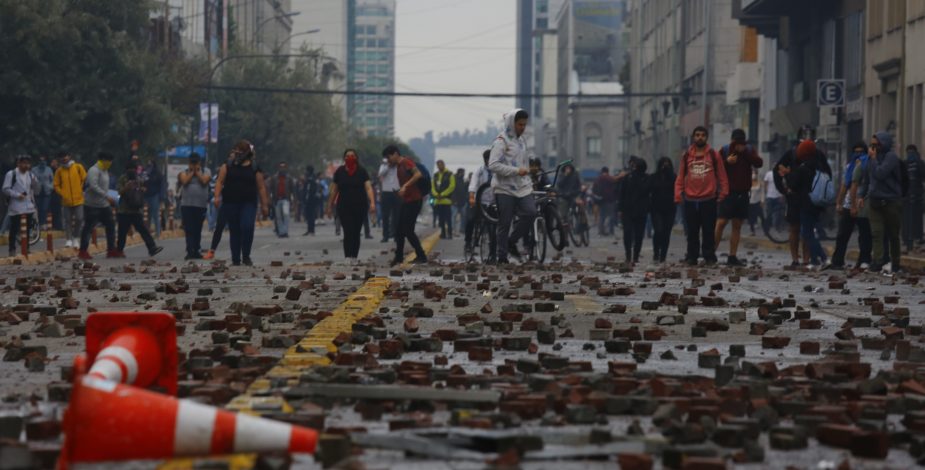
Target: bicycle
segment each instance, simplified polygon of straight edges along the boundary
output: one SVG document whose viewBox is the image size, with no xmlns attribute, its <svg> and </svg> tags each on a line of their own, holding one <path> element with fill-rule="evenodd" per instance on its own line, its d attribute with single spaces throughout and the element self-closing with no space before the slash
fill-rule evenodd
<svg viewBox="0 0 925 470">
<path fill-rule="evenodd" d="M 553 181 L 549 186 L 540 190 L 536 190 L 532 193 L 537 205 L 537 213 L 529 232 L 521 242 L 528 260 L 544 263 L 547 251 L 547 240 L 558 251 L 564 250 L 567 236 L 556 206 L 556 194 L 549 190 L 555 186 L 561 168 L 572 162 L 568 160 L 559 164 L 555 169 L 543 172 L 543 174 L 555 173 Z M 477 193 L 478 208 L 484 220 L 493 225 L 497 224 L 499 213 L 496 202 L 486 205 L 481 202 L 483 193 L 490 188 L 490 183 L 482 184 Z M 482 244 L 486 243 L 483 236 Z M 517 219 L 513 222 L 516 226 Z"/>
<path fill-rule="evenodd" d="M 573 245 L 577 247 L 583 246 L 585 247 L 589 246 L 590 240 L 590 224 L 588 220 L 587 213 L 584 209 L 584 205 L 583 201 L 579 200 L 569 205 L 567 219 L 569 223 L 565 226 L 569 237 Z"/>
<path fill-rule="evenodd" d="M 786 220 L 786 206 L 783 202 L 768 208 L 766 215 L 764 210 L 759 211 L 758 218 L 763 231 L 769 240 L 775 243 L 781 244 L 789 242 L 790 225 Z M 835 233 L 836 230 L 830 224 L 821 220 L 816 228 L 816 232 L 817 238 L 821 241 L 829 241 L 834 238 L 828 233 Z"/>
<path fill-rule="evenodd" d="M 485 217 L 484 212 L 480 212 L 480 217 L 475 217 L 472 223 L 475 224 L 473 230 L 471 245 L 466 247 L 465 254 L 465 258 L 467 263 L 475 261 L 476 253 L 476 248 L 478 251 L 478 256 L 482 263 L 489 263 L 494 260 L 495 254 L 492 249 L 492 237 L 495 237 L 496 225 L 490 219 L 497 220 L 497 207 L 493 206 L 485 209 L 491 211 L 492 216 L 491 219 Z M 490 184 L 486 183 L 479 188 L 476 198 L 481 201 L 485 190 L 490 189 Z M 482 210 L 479 206 L 475 210 Z"/>
</svg>

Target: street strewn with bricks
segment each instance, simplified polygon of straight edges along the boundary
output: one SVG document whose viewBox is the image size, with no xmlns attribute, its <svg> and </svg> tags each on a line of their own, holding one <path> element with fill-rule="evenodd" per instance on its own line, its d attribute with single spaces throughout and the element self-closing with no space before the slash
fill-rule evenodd
<svg viewBox="0 0 925 470">
<path fill-rule="evenodd" d="M 4 265 L 0 317 L 3 360 L 0 364 L 0 424 L 2 468 L 52 467 L 62 446 L 62 418 L 73 388 L 74 358 L 84 352 L 88 316 L 94 312 L 168 312 L 177 320 L 178 398 L 289 423 L 319 431 L 316 455 L 256 453 L 182 461 L 138 461 L 137 468 L 215 463 L 220 468 L 323 468 L 514 468 L 729 468 L 911 468 L 925 456 L 925 385 L 921 314 L 922 285 L 914 270 L 901 275 L 792 271 L 786 253 L 750 239 L 743 242 L 747 267 L 690 267 L 679 263 L 626 265 L 614 260 L 618 241 L 596 238 L 588 248 L 568 248 L 551 263 L 502 266 L 465 264 L 460 243 L 430 237 L 429 264 L 388 267 L 392 245 L 368 241 L 362 245 L 357 267 L 340 262 L 339 241 L 329 224 L 314 237 L 278 238 L 258 228 L 253 267 L 231 267 L 219 251 L 214 261 L 175 262 L 146 258 L 142 247 L 128 248 L 125 259 L 84 261 L 63 257 L 38 265 Z M 163 240 L 165 260 L 183 256 L 183 240 Z M 124 462 L 92 465 L 97 468 L 124 468 Z M 681 259 L 680 249 L 671 249 L 669 259 Z"/>
</svg>

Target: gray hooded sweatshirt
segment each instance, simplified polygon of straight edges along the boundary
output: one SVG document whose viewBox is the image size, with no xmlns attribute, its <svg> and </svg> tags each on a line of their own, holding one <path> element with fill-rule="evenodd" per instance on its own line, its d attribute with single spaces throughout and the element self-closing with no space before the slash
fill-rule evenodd
<svg viewBox="0 0 925 470">
<path fill-rule="evenodd" d="M 878 199 L 896 201 L 902 199 L 902 191 L 900 161 L 898 156 L 893 150 L 893 138 L 889 133 L 881 131 L 875 134 L 880 146 L 878 158 L 870 158 L 868 164 L 868 177 L 865 182 L 865 191 L 861 192 L 871 199 Z"/>
<path fill-rule="evenodd" d="M 514 126 L 515 116 L 521 109 L 517 108 L 504 115 L 504 130 L 494 141 L 491 148 L 488 168 L 492 174 L 492 188 L 495 194 L 507 195 L 520 198 L 530 196 L 533 190 L 532 180 L 529 175 L 519 176 L 517 171 L 521 168 L 528 168 L 529 160 L 526 142 L 523 136 L 516 136 Z"/>
</svg>

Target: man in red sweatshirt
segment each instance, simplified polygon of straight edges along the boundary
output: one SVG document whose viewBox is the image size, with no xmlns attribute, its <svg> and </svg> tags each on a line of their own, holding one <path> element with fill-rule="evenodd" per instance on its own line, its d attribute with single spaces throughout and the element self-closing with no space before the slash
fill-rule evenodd
<svg viewBox="0 0 925 470">
<path fill-rule="evenodd" d="M 696 266 L 701 252 L 707 266 L 717 263 L 714 238 L 717 212 L 717 203 L 725 200 L 729 190 L 725 169 L 720 156 L 707 144 L 708 132 L 705 127 L 699 126 L 693 130 L 692 138 L 693 143 L 681 157 L 678 174 L 675 184 L 674 201 L 679 204 L 683 202 L 687 231 L 687 251 L 686 260 L 689 265 Z"/>
<path fill-rule="evenodd" d="M 724 202 L 720 205 L 715 234 L 716 250 L 721 242 L 724 230 L 728 222 L 732 220 L 732 231 L 729 243 L 729 252 L 727 262 L 728 266 L 745 266 L 737 257 L 737 253 L 742 225 L 748 217 L 749 201 L 752 184 L 752 170 L 763 166 L 763 161 L 758 155 L 754 148 L 748 145 L 745 131 L 741 129 L 736 129 L 732 132 L 731 143 L 723 147 L 720 151 L 729 185 L 729 193 Z"/>
</svg>

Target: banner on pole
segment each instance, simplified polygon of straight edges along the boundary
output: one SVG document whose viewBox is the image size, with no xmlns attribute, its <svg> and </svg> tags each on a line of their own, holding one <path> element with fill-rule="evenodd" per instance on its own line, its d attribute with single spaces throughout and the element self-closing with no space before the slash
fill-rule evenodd
<svg viewBox="0 0 925 470">
<path fill-rule="evenodd" d="M 217 143 L 218 137 L 218 114 L 219 109 L 217 103 L 207 104 L 209 103 L 200 103 L 200 124 L 198 140 L 202 142 Z"/>
</svg>

